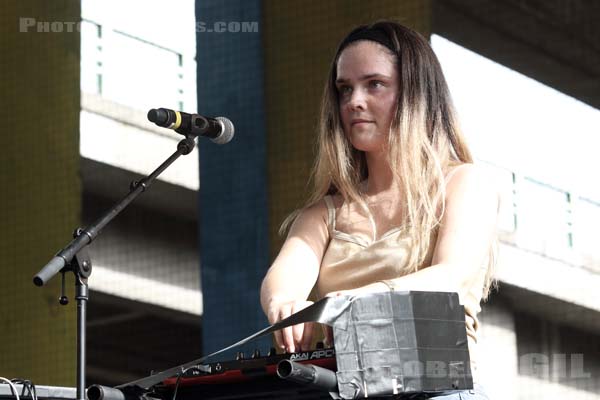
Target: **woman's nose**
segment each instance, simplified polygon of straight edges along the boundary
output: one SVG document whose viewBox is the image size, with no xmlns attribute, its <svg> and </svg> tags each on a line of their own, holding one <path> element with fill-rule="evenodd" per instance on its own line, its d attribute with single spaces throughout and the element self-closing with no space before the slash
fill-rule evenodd
<svg viewBox="0 0 600 400">
<path fill-rule="evenodd" d="M 348 104 L 352 110 L 361 109 L 365 110 L 364 109 L 366 108 L 365 97 L 363 91 L 359 89 L 355 89 L 357 90 L 353 90 Z"/>
</svg>

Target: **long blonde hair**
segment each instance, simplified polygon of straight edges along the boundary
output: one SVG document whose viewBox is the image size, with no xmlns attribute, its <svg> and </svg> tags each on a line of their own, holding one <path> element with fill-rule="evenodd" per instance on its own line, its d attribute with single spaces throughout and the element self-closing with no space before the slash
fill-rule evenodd
<svg viewBox="0 0 600 400">
<path fill-rule="evenodd" d="M 335 82 L 337 77 L 337 62 L 351 35 L 362 30 L 377 31 L 386 35 L 392 47 L 399 74 L 399 97 L 396 112 L 388 135 L 387 158 L 393 172 L 393 177 L 401 191 L 401 204 L 405 205 L 402 223 L 415 244 L 403 273 L 415 272 L 424 263 L 443 214 L 445 205 L 445 175 L 452 166 L 474 162 L 459 126 L 446 81 L 438 60 L 427 40 L 418 33 L 394 21 L 385 20 L 357 27 L 339 45 L 330 68 L 322 99 L 318 129 L 317 156 L 311 175 L 313 188 L 305 207 L 309 207 L 320 201 L 325 195 L 340 194 L 346 202 L 355 202 L 366 208 L 366 199 L 359 189 L 361 182 L 368 178 L 368 171 L 364 152 L 354 149 L 344 134 L 340 117 L 338 93 Z M 483 298 L 489 294 L 495 262 L 495 250 L 491 247 Z M 282 234 L 302 210 L 297 210 L 286 218 L 280 229 Z"/>
</svg>

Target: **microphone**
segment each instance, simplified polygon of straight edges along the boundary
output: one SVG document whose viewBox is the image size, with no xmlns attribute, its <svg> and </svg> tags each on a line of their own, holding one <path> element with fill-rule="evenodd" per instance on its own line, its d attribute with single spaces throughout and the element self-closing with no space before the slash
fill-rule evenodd
<svg viewBox="0 0 600 400">
<path fill-rule="evenodd" d="M 164 108 L 150 109 L 147 115 L 148 120 L 154 123 L 158 126 L 175 130 L 176 132 L 186 136 L 204 136 L 210 138 L 215 144 L 224 144 L 229 142 L 234 136 L 234 125 L 230 120 L 224 117 L 205 117 L 198 114 L 191 114 Z"/>
</svg>

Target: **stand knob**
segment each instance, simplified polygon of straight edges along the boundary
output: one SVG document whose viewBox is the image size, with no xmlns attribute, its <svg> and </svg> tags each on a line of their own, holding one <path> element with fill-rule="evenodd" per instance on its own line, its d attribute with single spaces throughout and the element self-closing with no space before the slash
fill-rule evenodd
<svg viewBox="0 0 600 400">
<path fill-rule="evenodd" d="M 67 305 L 69 303 L 69 299 L 68 298 L 65 294 L 65 271 L 62 271 L 61 273 L 62 277 L 61 290 L 61 295 L 59 299 L 59 304 L 65 306 L 63 305 Z"/>
</svg>

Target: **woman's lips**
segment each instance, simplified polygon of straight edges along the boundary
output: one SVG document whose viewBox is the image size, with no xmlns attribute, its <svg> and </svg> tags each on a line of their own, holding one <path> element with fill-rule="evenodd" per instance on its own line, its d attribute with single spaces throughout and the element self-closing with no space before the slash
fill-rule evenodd
<svg viewBox="0 0 600 400">
<path fill-rule="evenodd" d="M 372 123 L 374 121 L 360 120 L 353 120 L 351 123 L 352 126 L 357 125 Z"/>
</svg>

